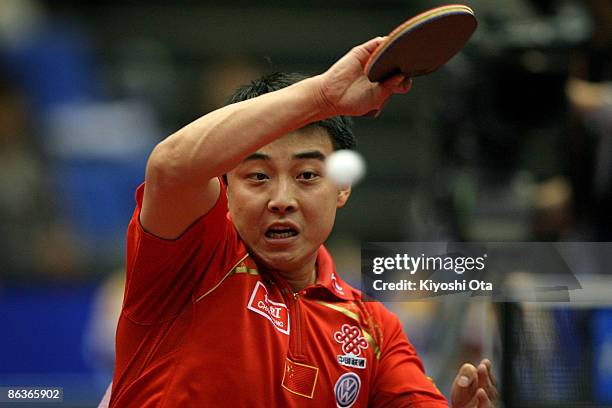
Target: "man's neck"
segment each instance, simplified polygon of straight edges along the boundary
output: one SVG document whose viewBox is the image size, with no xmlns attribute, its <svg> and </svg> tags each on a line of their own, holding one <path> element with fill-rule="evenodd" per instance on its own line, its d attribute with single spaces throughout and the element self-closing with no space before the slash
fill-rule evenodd
<svg viewBox="0 0 612 408">
<path fill-rule="evenodd" d="M 315 265 L 307 265 L 309 266 L 299 271 L 292 271 L 289 273 L 281 271 L 277 272 L 289 285 L 292 289 L 294 293 L 296 293 L 308 286 L 313 285 L 316 281 L 316 269 Z"/>
</svg>

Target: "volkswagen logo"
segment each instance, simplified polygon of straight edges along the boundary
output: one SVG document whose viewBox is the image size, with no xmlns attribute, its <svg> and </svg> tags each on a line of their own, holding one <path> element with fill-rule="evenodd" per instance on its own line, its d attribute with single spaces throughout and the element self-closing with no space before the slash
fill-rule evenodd
<svg viewBox="0 0 612 408">
<path fill-rule="evenodd" d="M 339 408 L 350 408 L 355 402 L 359 393 L 361 380 L 357 374 L 351 372 L 341 375 L 335 384 L 334 389 L 337 406 Z"/>
</svg>

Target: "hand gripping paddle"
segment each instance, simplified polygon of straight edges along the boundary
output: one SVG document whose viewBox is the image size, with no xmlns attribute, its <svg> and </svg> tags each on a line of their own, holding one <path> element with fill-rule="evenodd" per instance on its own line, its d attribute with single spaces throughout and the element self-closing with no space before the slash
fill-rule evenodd
<svg viewBox="0 0 612 408">
<path fill-rule="evenodd" d="M 408 78 L 428 74 L 436 70 L 443 65 L 462 49 L 476 29 L 477 23 L 473 10 L 467 6 L 458 4 L 439 7 L 423 12 L 408 20 L 393 30 L 385 41 L 379 45 L 371 55 L 363 71 L 372 82 L 381 82 L 397 74 L 402 74 Z"/>
</svg>

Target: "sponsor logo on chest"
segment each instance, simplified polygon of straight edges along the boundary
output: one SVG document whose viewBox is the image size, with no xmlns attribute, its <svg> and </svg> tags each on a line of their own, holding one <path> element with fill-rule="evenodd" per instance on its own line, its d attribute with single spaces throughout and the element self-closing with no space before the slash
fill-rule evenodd
<svg viewBox="0 0 612 408">
<path fill-rule="evenodd" d="M 354 368 L 365 369 L 367 361 L 365 357 L 361 357 L 362 351 L 368 348 L 368 341 L 363 337 L 361 329 L 358 327 L 347 324 L 343 324 L 341 328 L 334 333 L 333 337 L 336 342 L 342 345 L 341 349 L 344 354 L 337 356 L 337 360 L 340 365 Z"/>
<path fill-rule="evenodd" d="M 334 390 L 336 402 L 338 408 L 350 408 L 356 401 L 360 390 L 361 382 L 360 377 L 354 373 L 350 372 L 344 374 L 339 377 L 334 387 Z"/>
<path fill-rule="evenodd" d="M 258 281 L 250 297 L 247 307 L 250 310 L 262 316 L 271 322 L 274 327 L 283 334 L 289 335 L 290 331 L 290 323 L 288 309 L 284 303 L 279 302 L 275 302 L 269 299 L 268 289 L 264 286 L 262 282 Z"/>
</svg>

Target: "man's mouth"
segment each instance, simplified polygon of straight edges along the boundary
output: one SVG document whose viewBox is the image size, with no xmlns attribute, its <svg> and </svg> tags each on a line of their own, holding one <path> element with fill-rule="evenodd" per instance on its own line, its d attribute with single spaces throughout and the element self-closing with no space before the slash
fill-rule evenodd
<svg viewBox="0 0 612 408">
<path fill-rule="evenodd" d="M 265 235 L 267 238 L 276 239 L 282 239 L 292 237 L 297 235 L 298 233 L 297 231 L 291 228 L 282 228 L 278 227 L 280 228 L 271 228 L 266 231 Z"/>
</svg>

